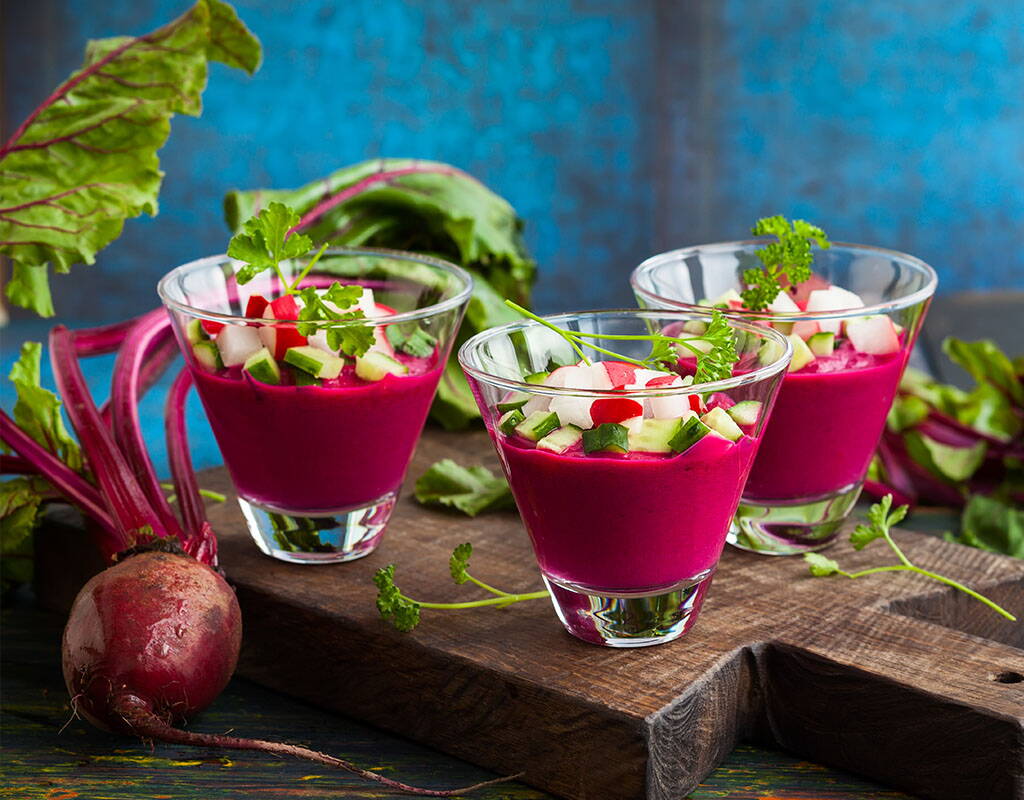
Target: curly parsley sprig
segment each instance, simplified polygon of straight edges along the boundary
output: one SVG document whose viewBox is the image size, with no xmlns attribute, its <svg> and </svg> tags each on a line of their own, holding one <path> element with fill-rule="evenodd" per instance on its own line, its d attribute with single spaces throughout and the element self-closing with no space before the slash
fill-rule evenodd
<svg viewBox="0 0 1024 800">
<path fill-rule="evenodd" d="M 756 236 L 774 235 L 779 241 L 770 243 L 755 252 L 762 263 L 762 269 L 751 268 L 744 271 L 743 278 L 748 287 L 740 293 L 745 307 L 750 310 L 764 310 L 782 290 L 779 278 L 784 274 L 790 284 L 794 285 L 810 278 L 813 259 L 810 244 L 812 240 L 825 249 L 831 248 L 831 243 L 821 228 L 799 219 L 790 222 L 780 215 L 758 219 L 751 233 Z"/>
<path fill-rule="evenodd" d="M 453 610 L 492 606 L 501 608 L 519 602 L 549 597 L 547 590 L 527 593 L 511 593 L 492 587 L 469 574 L 468 569 L 473 546 L 469 543 L 462 543 L 454 549 L 449 560 L 450 574 L 456 584 L 472 583 L 494 596 L 483 600 L 449 603 L 438 603 L 418 601 L 403 594 L 394 582 L 395 564 L 390 564 L 378 570 L 373 577 L 373 581 L 378 590 L 376 604 L 381 616 L 401 632 L 410 631 L 420 623 L 420 609 Z"/>
<path fill-rule="evenodd" d="M 574 331 L 560 327 L 507 299 L 504 303 L 524 316 L 537 322 L 559 334 L 570 344 L 581 360 L 587 364 L 592 363 L 583 351 L 585 347 L 613 358 L 647 368 L 671 368 L 678 363 L 680 347 L 696 356 L 697 363 L 694 383 L 703 383 L 732 377 L 732 367 L 738 360 L 733 331 L 718 308 L 711 311 L 711 320 L 703 334 L 684 337 L 673 337 L 660 334 L 622 335 Z M 587 339 L 631 341 L 650 341 L 651 353 L 643 359 L 632 358 L 597 345 Z M 694 342 L 705 342 L 712 346 L 707 353 Z"/>
<path fill-rule="evenodd" d="M 326 250 L 327 244 L 322 245 L 295 279 L 289 282 L 281 270 L 281 261 L 306 255 L 314 248 L 310 237 L 291 231 L 301 220 L 297 212 L 280 202 L 272 202 L 258 214 L 245 222 L 241 232 L 230 240 L 227 255 L 246 263 L 235 272 L 239 285 L 247 284 L 262 272 L 273 269 L 286 293 L 300 298 L 303 302 L 297 327 L 300 334 L 307 336 L 326 328 L 328 346 L 350 356 L 363 356 L 374 342 L 373 328 L 359 323 L 366 318 L 361 309 L 353 309 L 362 295 L 363 287 L 335 282 L 322 293 L 315 287 L 298 288 Z"/>
<path fill-rule="evenodd" d="M 954 580 L 914 565 L 892 538 L 890 528 L 904 519 L 909 506 L 903 505 L 891 510 L 893 495 L 888 493 L 868 510 L 869 525 L 858 525 L 850 535 L 851 544 L 858 551 L 876 539 L 883 538 L 899 559 L 899 564 L 869 568 L 856 572 L 848 572 L 841 569 L 836 561 L 817 553 L 808 553 L 804 555 L 811 574 L 816 577 L 823 577 L 835 574 L 854 579 L 873 574 L 885 572 L 906 571 L 913 572 L 947 585 L 972 597 L 1011 621 L 1016 621 L 1016 616 L 981 594 Z"/>
</svg>

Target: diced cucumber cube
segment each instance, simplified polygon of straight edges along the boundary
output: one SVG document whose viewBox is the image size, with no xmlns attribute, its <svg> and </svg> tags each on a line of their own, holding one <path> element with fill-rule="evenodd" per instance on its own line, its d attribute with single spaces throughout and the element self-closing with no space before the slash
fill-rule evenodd
<svg viewBox="0 0 1024 800">
<path fill-rule="evenodd" d="M 524 382 L 535 385 L 539 385 L 544 384 L 546 378 L 549 376 L 550 372 L 546 371 L 531 374 L 524 377 Z"/>
<path fill-rule="evenodd" d="M 730 288 L 717 297 L 713 302 L 713 305 L 729 307 L 730 302 L 734 302 L 742 304 L 743 300 L 739 292 L 734 288 Z"/>
<path fill-rule="evenodd" d="M 546 450 L 560 455 L 579 443 L 583 435 L 583 430 L 575 425 L 567 425 L 561 427 L 545 436 L 537 442 L 537 449 Z"/>
<path fill-rule="evenodd" d="M 389 375 L 402 376 L 408 374 L 408 367 L 385 353 L 374 350 L 370 350 L 362 356 L 357 357 L 355 371 L 357 376 L 364 380 L 371 381 L 378 381 Z"/>
<path fill-rule="evenodd" d="M 833 354 L 835 341 L 835 334 L 831 332 L 820 332 L 813 335 L 807 340 L 807 344 L 812 353 L 817 357 L 829 356 Z"/>
<path fill-rule="evenodd" d="M 776 320 L 771 323 L 774 328 L 785 335 L 790 335 L 793 331 L 795 322 L 791 321 L 782 321 Z"/>
<path fill-rule="evenodd" d="M 796 372 L 809 364 L 815 360 L 815 356 L 806 343 L 801 337 L 795 334 L 789 334 L 788 338 L 793 347 L 793 357 L 788 369 L 789 372 Z"/>
<path fill-rule="evenodd" d="M 629 434 L 629 449 L 633 451 L 659 453 L 670 453 L 673 449 L 670 443 L 677 436 L 684 424 L 684 419 L 679 417 L 663 419 L 643 419 L 634 431 Z"/>
<path fill-rule="evenodd" d="M 583 431 L 582 437 L 584 449 L 588 454 L 596 452 L 625 453 L 629 450 L 629 433 L 626 427 L 617 423 L 604 423 L 595 428 Z"/>
<path fill-rule="evenodd" d="M 688 320 L 683 325 L 682 330 L 686 333 L 693 335 L 701 336 L 705 334 L 707 330 L 707 323 L 700 320 Z"/>
<path fill-rule="evenodd" d="M 758 348 L 757 357 L 760 365 L 765 366 L 772 364 L 780 359 L 784 351 L 784 347 L 776 341 L 771 339 L 765 339 Z"/>
<path fill-rule="evenodd" d="M 244 362 L 243 369 L 254 379 L 263 383 L 275 385 L 280 384 L 281 373 L 278 365 L 268 348 L 264 347 L 253 354 Z"/>
<path fill-rule="evenodd" d="M 714 347 L 714 343 L 704 340 L 698 339 L 688 341 L 685 345 L 680 343 L 675 345 L 675 349 L 678 355 L 683 358 L 693 358 L 695 354 L 694 350 L 704 354 L 710 353 Z"/>
<path fill-rule="evenodd" d="M 746 426 L 751 426 L 755 425 L 760 415 L 762 406 L 761 402 L 749 400 L 737 403 L 726 410 L 728 415 L 739 425 Z"/>
<path fill-rule="evenodd" d="M 510 411 L 514 409 L 521 409 L 531 397 L 525 393 L 519 392 L 514 392 L 508 396 L 505 400 L 498 403 L 497 407 L 499 411 L 504 412 Z"/>
<path fill-rule="evenodd" d="M 319 386 L 322 382 L 302 369 L 291 368 L 290 372 L 293 378 L 295 386 L 301 387 L 308 386 Z"/>
<path fill-rule="evenodd" d="M 186 336 L 189 343 L 194 345 L 202 341 L 208 340 L 210 338 L 203 327 L 200 319 L 192 318 L 186 326 Z"/>
<path fill-rule="evenodd" d="M 209 340 L 202 340 L 192 344 L 193 353 L 196 360 L 205 370 L 214 372 L 224 367 L 221 357 L 219 349 L 213 341 Z"/>
<path fill-rule="evenodd" d="M 325 379 L 332 379 L 338 377 L 344 365 L 343 359 L 310 345 L 290 347 L 285 353 L 284 361 L 316 378 Z"/>
<path fill-rule="evenodd" d="M 514 433 L 535 443 L 560 426 L 560 422 L 557 413 L 546 411 L 535 411 L 514 427 Z"/>
<path fill-rule="evenodd" d="M 715 407 L 701 417 L 701 421 L 711 429 L 731 441 L 735 441 L 739 439 L 743 436 L 743 432 L 730 415 L 720 407 Z"/>
<path fill-rule="evenodd" d="M 514 432 L 516 427 L 526 418 L 520 409 L 510 409 L 500 417 L 498 426 L 503 434 L 510 435 Z"/>
<path fill-rule="evenodd" d="M 709 427 L 701 421 L 702 420 L 695 415 L 684 420 L 682 426 L 669 442 L 670 449 L 678 453 L 683 453 L 711 432 Z"/>
</svg>

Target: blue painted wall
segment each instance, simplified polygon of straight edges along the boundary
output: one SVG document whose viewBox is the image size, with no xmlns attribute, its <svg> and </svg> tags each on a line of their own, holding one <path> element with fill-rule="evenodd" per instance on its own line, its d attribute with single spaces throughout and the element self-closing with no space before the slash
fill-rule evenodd
<svg viewBox="0 0 1024 800">
<path fill-rule="evenodd" d="M 368 0 L 242 1 L 236 6 L 265 45 L 265 65 L 253 79 L 214 65 L 202 119 L 177 118 L 162 156 L 166 177 L 159 218 L 129 222 L 123 238 L 101 254 L 98 265 L 55 280 L 58 313 L 67 319 L 114 319 L 156 304 L 154 281 L 168 268 L 226 245 L 219 203 L 227 188 L 300 185 L 341 165 L 374 156 L 414 156 L 448 161 L 469 170 L 511 201 L 528 222 L 527 240 L 542 266 L 537 301 L 544 310 L 627 303 L 627 272 L 642 258 L 661 249 L 742 235 L 756 216 L 780 211 L 820 221 L 835 238 L 873 243 L 915 253 L 938 267 L 943 289 L 1024 287 L 1024 4 L 1018 0 L 896 0 L 889 2 L 704 0 L 629 2 L 617 0 Z M 85 38 L 150 31 L 187 7 L 181 0 L 34 0 L 5 7 L 3 117 L 8 131 L 79 63 Z"/>
</svg>

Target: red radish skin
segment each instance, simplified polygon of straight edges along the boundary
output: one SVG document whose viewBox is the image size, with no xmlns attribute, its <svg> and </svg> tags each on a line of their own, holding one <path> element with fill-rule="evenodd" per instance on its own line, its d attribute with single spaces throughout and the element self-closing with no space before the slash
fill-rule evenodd
<svg viewBox="0 0 1024 800">
<path fill-rule="evenodd" d="M 249 297 L 246 307 L 245 316 L 249 318 L 255 318 L 262 317 L 269 303 L 266 298 L 258 294 L 254 294 Z"/>
<path fill-rule="evenodd" d="M 591 408 L 591 415 L 594 425 L 605 423 L 619 423 L 623 421 L 643 414 L 643 405 L 635 400 L 624 398 L 609 398 L 593 401 Z"/>
<path fill-rule="evenodd" d="M 637 366 L 624 362 L 612 360 L 601 362 L 612 384 L 613 388 L 621 388 L 633 382 L 635 377 Z"/>
<path fill-rule="evenodd" d="M 214 337 L 225 327 L 225 324 L 211 320 L 202 319 L 200 322 L 202 328 L 209 336 Z"/>
<path fill-rule="evenodd" d="M 283 295 L 270 302 L 270 308 L 274 319 L 281 320 L 297 320 L 299 312 L 294 296 L 290 295 Z"/>
</svg>

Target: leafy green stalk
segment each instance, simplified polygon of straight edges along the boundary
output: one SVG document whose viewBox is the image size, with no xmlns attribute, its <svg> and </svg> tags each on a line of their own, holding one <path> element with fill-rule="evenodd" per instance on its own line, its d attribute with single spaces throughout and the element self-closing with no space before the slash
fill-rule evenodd
<svg viewBox="0 0 1024 800">
<path fill-rule="evenodd" d="M 435 463 L 417 479 L 414 490 L 417 501 L 425 505 L 438 505 L 456 509 L 472 517 L 485 511 L 512 508 L 514 503 L 507 481 L 502 477 L 496 476 L 487 468 L 479 465 L 465 468 L 448 458 Z"/>
<path fill-rule="evenodd" d="M 659 334 L 623 335 L 574 331 L 559 327 L 547 320 L 523 308 L 510 300 L 506 300 L 505 304 L 522 315 L 537 322 L 562 336 L 585 363 L 590 364 L 590 360 L 584 353 L 584 347 L 622 361 L 648 368 L 673 367 L 678 361 L 677 345 L 695 354 L 697 361 L 695 382 L 702 383 L 729 378 L 732 374 L 732 367 L 738 359 L 733 332 L 719 309 L 713 309 L 711 321 L 704 334 L 685 337 L 675 337 Z M 651 352 L 647 357 L 640 359 L 633 358 L 594 344 L 590 339 L 625 341 L 647 341 L 651 343 Z M 695 346 L 694 342 L 704 342 L 712 346 L 708 353 Z"/>
<path fill-rule="evenodd" d="M 472 545 L 464 542 L 454 549 L 449 560 L 449 569 L 454 582 L 460 585 L 470 582 L 494 596 L 480 600 L 446 603 L 418 601 L 402 593 L 394 582 L 395 564 L 390 564 L 380 569 L 375 573 L 373 581 L 378 590 L 376 603 L 381 616 L 400 631 L 410 631 L 420 623 L 420 609 L 455 610 L 493 606 L 501 608 L 520 602 L 549 597 L 547 590 L 525 593 L 510 593 L 493 587 L 475 578 L 468 573 L 469 560 L 472 554 Z"/>
<path fill-rule="evenodd" d="M 815 241 L 821 247 L 827 249 L 831 244 L 823 230 L 803 220 L 795 220 L 791 223 L 780 215 L 758 219 L 752 230 L 754 236 L 773 235 L 779 240 L 755 251 L 762 264 L 762 268 L 751 268 L 744 271 L 743 279 L 747 287 L 741 294 L 745 307 L 750 310 L 764 310 L 782 290 L 780 279 L 784 275 L 791 286 L 810 278 L 813 259 L 810 242 Z"/>
<path fill-rule="evenodd" d="M 842 570 L 836 561 L 817 553 L 810 553 L 803 555 L 811 574 L 817 578 L 836 574 L 853 579 L 884 572 L 906 571 L 916 573 L 958 590 L 984 604 L 1010 621 L 1016 621 L 1016 616 L 983 595 L 952 579 L 913 564 L 892 537 L 890 529 L 905 518 L 909 506 L 903 505 L 891 510 L 893 495 L 887 494 L 877 503 L 871 506 L 868 512 L 869 525 L 858 525 L 850 535 L 850 542 L 858 552 L 875 539 L 883 538 L 899 559 L 900 564 L 875 567 L 853 572 Z"/>
<path fill-rule="evenodd" d="M 155 215 L 162 178 L 157 153 L 170 133 L 170 119 L 177 113 L 199 116 L 202 92 L 207 84 L 208 61 L 217 61 L 253 74 L 260 62 L 260 43 L 238 18 L 233 8 L 220 0 L 201 0 L 176 20 L 147 35 L 89 41 L 83 67 L 59 86 L 14 132 L 0 148 L 0 181 L 4 182 L 0 211 L 0 253 L 11 258 L 14 270 L 5 291 L 10 301 L 46 317 L 54 314 L 47 268 L 66 274 L 75 263 L 94 264 L 97 252 L 119 236 L 126 219 L 145 213 Z"/>
<path fill-rule="evenodd" d="M 264 271 L 271 270 L 276 274 L 286 294 L 298 296 L 302 301 L 297 328 L 302 335 L 307 336 L 326 328 L 328 346 L 351 356 L 363 356 L 374 342 L 373 328 L 359 323 L 366 318 L 361 309 L 351 309 L 358 303 L 363 291 L 359 285 L 344 285 L 336 281 L 323 292 L 314 287 L 299 288 L 302 281 L 319 260 L 327 247 L 326 242 L 293 281 L 288 280 L 281 268 L 282 261 L 302 257 L 312 250 L 313 242 L 308 236 L 293 232 L 300 219 L 298 213 L 282 203 L 274 202 L 244 223 L 242 231 L 231 238 L 227 255 L 245 263 L 235 272 L 238 283 L 244 286 Z"/>
</svg>

